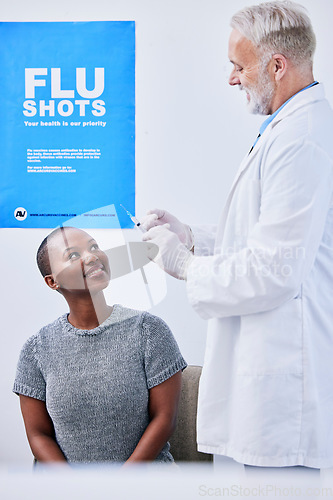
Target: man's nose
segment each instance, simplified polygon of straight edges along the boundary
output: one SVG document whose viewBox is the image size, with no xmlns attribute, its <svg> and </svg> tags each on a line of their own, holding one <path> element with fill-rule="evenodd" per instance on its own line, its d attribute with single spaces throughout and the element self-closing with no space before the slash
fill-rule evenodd
<svg viewBox="0 0 333 500">
<path fill-rule="evenodd" d="M 237 75 L 235 70 L 231 70 L 233 71 L 230 73 L 228 84 L 232 86 L 236 85 L 240 85 L 241 83 L 239 77 Z"/>
</svg>

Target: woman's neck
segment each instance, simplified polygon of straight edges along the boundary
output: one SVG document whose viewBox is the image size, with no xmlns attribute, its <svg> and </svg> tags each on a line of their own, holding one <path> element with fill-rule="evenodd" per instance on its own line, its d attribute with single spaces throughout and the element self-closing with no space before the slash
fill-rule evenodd
<svg viewBox="0 0 333 500">
<path fill-rule="evenodd" d="M 95 328 L 104 322 L 110 315 L 113 308 L 107 305 L 105 299 L 103 292 L 97 294 L 92 296 L 88 293 L 73 297 L 66 297 L 70 310 L 68 321 L 75 327 L 79 329 L 88 330 Z"/>
</svg>

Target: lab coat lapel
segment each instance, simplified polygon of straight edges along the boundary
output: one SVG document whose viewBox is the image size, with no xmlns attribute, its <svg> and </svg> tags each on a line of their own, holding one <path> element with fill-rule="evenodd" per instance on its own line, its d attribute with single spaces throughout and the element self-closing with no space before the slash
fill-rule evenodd
<svg viewBox="0 0 333 500">
<path fill-rule="evenodd" d="M 246 156 L 241 163 L 230 189 L 223 211 L 220 218 L 219 225 L 219 234 L 222 235 L 224 234 L 225 225 L 229 211 L 230 206 L 233 195 L 237 186 L 244 174 L 244 173 L 255 159 L 262 146 L 261 141 L 255 145 L 257 146 L 251 151 L 251 153 Z M 220 247 L 222 242 L 216 241 L 216 247 Z"/>
<path fill-rule="evenodd" d="M 232 194 L 244 170 L 248 168 L 248 167 L 255 158 L 267 139 L 271 130 L 282 120 L 299 108 L 312 102 L 324 99 L 325 96 L 323 84 L 318 84 L 305 92 L 301 92 L 296 96 L 283 108 L 269 125 L 262 136 L 253 149 L 250 154 L 247 154 L 241 163 L 234 180 L 229 193 L 228 199 Z"/>
<path fill-rule="evenodd" d="M 244 157 L 240 165 L 232 184 L 229 193 L 227 200 L 226 207 L 230 197 L 230 200 L 236 187 L 243 173 L 255 159 L 259 152 L 265 142 L 271 128 L 271 123 L 265 132 L 265 136 L 262 136 L 255 146 L 253 150 Z"/>
<path fill-rule="evenodd" d="M 221 249 L 222 244 L 221 237 L 223 240 L 224 229 L 233 195 L 237 186 L 244 174 L 244 173 L 255 160 L 261 149 L 267 140 L 272 129 L 275 125 L 299 108 L 312 102 L 324 99 L 325 96 L 323 84 L 319 84 L 309 89 L 305 92 L 303 92 L 294 97 L 280 112 L 268 126 L 261 138 L 257 143 L 251 153 L 246 155 L 246 156 L 241 163 L 230 189 L 225 205 L 220 218 L 219 233 L 216 242 L 216 249 Z"/>
</svg>

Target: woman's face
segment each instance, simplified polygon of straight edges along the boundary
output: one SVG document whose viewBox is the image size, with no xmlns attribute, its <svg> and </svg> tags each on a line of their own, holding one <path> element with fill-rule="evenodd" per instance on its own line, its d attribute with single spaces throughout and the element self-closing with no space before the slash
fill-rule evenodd
<svg viewBox="0 0 333 500">
<path fill-rule="evenodd" d="M 108 284 L 110 280 L 110 270 L 108 258 L 91 236 L 84 231 L 74 228 L 64 228 L 51 238 L 48 243 L 48 250 L 53 279 L 57 285 L 57 289 L 61 290 L 80 291 L 87 290 L 91 293 L 99 291 L 105 288 Z"/>
</svg>

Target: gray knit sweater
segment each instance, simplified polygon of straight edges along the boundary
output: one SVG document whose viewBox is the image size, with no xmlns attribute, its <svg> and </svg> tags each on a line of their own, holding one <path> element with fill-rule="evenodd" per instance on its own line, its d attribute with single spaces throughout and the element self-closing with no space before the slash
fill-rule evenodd
<svg viewBox="0 0 333 500">
<path fill-rule="evenodd" d="M 69 462 L 100 462 L 111 461 L 124 462 L 131 455 L 149 422 L 148 405 L 149 389 L 161 383 L 187 366 L 168 326 L 159 318 L 145 312 L 135 311 L 115 304 L 111 316 L 102 324 L 93 330 L 81 330 L 74 327 L 67 321 L 67 314 L 41 329 L 37 334 L 29 338 L 22 348 L 13 389 L 15 393 L 46 401 L 47 409 L 54 424 L 56 440 Z M 167 442 L 156 460 L 166 462 L 173 461 Z"/>
</svg>

